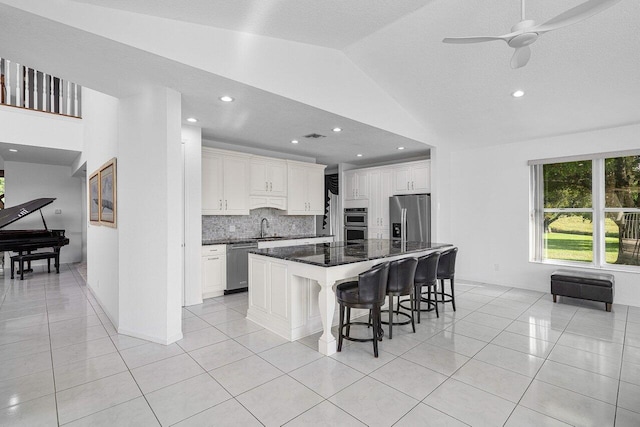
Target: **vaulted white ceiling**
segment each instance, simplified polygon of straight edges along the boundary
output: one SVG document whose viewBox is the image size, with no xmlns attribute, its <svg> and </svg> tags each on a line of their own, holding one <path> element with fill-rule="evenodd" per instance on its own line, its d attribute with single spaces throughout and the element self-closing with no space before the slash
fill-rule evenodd
<svg viewBox="0 0 640 427">
<path fill-rule="evenodd" d="M 227 1 L 197 0 L 72 0 L 79 2 L 183 21 L 203 25 L 339 49 L 361 39 L 427 4 L 431 0 L 322 0 L 235 0 Z"/>
<path fill-rule="evenodd" d="M 54 70 L 64 70 L 63 61 L 71 62 L 77 67 L 66 71 L 85 85 L 119 96 L 128 82 L 113 83 L 107 70 L 95 70 L 93 48 L 109 60 L 134 70 L 130 84 L 165 84 L 183 93 L 184 114 L 199 116 L 206 137 L 309 156 L 328 163 L 353 161 L 354 148 L 371 148 L 371 160 L 397 157 L 396 146 L 409 144 L 418 153 L 423 143 L 460 149 L 518 141 L 640 122 L 640 20 L 640 1 L 625 0 L 581 23 L 544 35 L 532 47 L 532 59 L 526 67 L 512 71 L 509 65 L 512 50 L 503 42 L 448 46 L 440 42 L 446 36 L 495 35 L 506 33 L 520 18 L 520 0 L 421 0 L 385 1 L 243 0 L 225 1 L 199 0 L 59 0 L 58 5 L 78 4 L 78 17 L 93 12 L 119 11 L 122 26 L 114 29 L 98 23 L 78 24 L 59 18 L 57 23 L 13 8 L 45 9 L 46 0 L 0 0 L 11 7 L 3 9 L 5 28 L 0 51 L 51 64 Z M 302 133 L 321 132 L 330 124 L 342 120 L 354 130 L 335 145 L 294 147 L 287 142 Z M 584 1 L 528 0 L 527 18 L 542 22 Z M 227 88 L 243 94 L 234 106 L 219 106 L 217 91 Z M 19 32 L 14 21 L 33 22 L 33 30 L 11 40 L 11 33 Z M 234 53 L 224 56 L 222 39 L 232 43 Z M 527 93 L 517 100 L 509 95 L 518 88 Z M 160 25 L 167 29 L 167 34 L 158 36 L 152 31 Z M 51 37 L 59 43 L 73 40 L 72 46 L 56 46 Z M 200 34 L 188 44 L 186 34 Z"/>
</svg>

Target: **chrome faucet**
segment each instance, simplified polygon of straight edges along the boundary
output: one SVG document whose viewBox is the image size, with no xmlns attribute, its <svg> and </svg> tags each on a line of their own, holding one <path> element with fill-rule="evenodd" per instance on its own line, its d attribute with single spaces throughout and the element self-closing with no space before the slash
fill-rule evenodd
<svg viewBox="0 0 640 427">
<path fill-rule="evenodd" d="M 269 222 L 267 218 L 262 218 L 260 226 L 261 230 L 260 237 L 263 238 L 265 237 L 264 229 L 264 225 L 266 221 L 266 227 L 269 228 Z"/>
</svg>

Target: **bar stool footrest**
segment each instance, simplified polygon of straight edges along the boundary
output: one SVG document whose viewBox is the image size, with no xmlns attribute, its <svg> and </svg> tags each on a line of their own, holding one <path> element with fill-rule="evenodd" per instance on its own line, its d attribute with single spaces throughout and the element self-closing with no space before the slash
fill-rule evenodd
<svg viewBox="0 0 640 427">
<path fill-rule="evenodd" d="M 420 301 L 428 303 L 428 307 L 431 307 L 429 308 L 415 308 L 414 311 L 429 312 L 434 311 L 435 309 L 435 303 L 431 300 L 426 299 L 421 297 Z M 410 310 L 410 307 L 405 306 L 407 305 L 402 305 L 402 303 L 406 303 L 405 302 L 410 304 L 411 300 L 405 299 L 407 300 L 403 300 L 399 301 L 399 303 L 400 307 L 406 310 Z"/>
<path fill-rule="evenodd" d="M 411 323 L 411 317 L 409 314 L 402 312 L 398 312 L 394 311 L 397 315 L 401 315 L 406 317 L 410 320 L 399 322 L 392 322 L 393 325 L 406 325 Z M 389 322 L 387 321 L 382 321 L 381 319 L 381 323 L 388 326 Z M 389 310 L 381 310 L 381 313 L 389 313 Z"/>
<path fill-rule="evenodd" d="M 345 335 L 343 335 L 343 339 L 356 342 L 370 342 L 374 340 L 375 338 L 353 338 L 349 336 Z M 371 326 L 371 323 L 367 322 L 363 322 L 357 321 L 359 322 L 351 322 L 343 325 L 343 328 L 346 328 L 348 326 L 356 325 Z M 379 340 L 381 340 L 384 335 L 384 331 L 381 331 L 382 335 L 376 338 Z"/>
</svg>

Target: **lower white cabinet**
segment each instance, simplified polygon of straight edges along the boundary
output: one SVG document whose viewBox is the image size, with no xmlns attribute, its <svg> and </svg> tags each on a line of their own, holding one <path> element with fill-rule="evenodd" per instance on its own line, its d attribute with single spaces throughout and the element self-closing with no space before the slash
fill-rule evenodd
<svg viewBox="0 0 640 427">
<path fill-rule="evenodd" d="M 226 288 L 226 245 L 207 245 L 202 247 L 202 288 L 203 298 L 209 298 L 223 295 Z"/>
</svg>

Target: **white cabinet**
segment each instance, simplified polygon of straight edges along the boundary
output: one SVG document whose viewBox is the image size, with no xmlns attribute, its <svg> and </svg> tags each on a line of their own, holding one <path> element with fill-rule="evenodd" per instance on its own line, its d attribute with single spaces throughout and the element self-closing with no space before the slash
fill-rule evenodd
<svg viewBox="0 0 640 427">
<path fill-rule="evenodd" d="M 387 227 L 370 227 L 372 228 L 368 228 L 368 238 L 371 239 L 389 239 L 390 234 L 389 233 L 389 228 Z"/>
<path fill-rule="evenodd" d="M 250 166 L 250 195 L 275 196 L 285 197 L 287 193 L 287 168 L 286 161 L 281 160 L 253 157 Z"/>
<path fill-rule="evenodd" d="M 354 200 L 369 199 L 369 175 L 367 170 L 351 170 L 344 173 L 346 187 L 345 200 Z"/>
<path fill-rule="evenodd" d="M 284 210 L 287 208 L 287 197 L 267 196 L 249 196 L 249 209 L 264 208 L 274 208 Z"/>
<path fill-rule="evenodd" d="M 248 183 L 249 169 L 249 157 L 240 155 L 224 154 L 218 151 L 204 148 L 202 152 L 202 215 L 249 215 Z"/>
<path fill-rule="evenodd" d="M 324 172 L 325 166 L 321 165 L 288 161 L 288 189 L 287 214 L 292 215 L 324 215 Z"/>
<path fill-rule="evenodd" d="M 369 170 L 370 193 L 368 215 L 368 230 L 369 238 L 388 238 L 389 234 L 389 197 L 393 195 L 392 187 L 394 174 L 392 168 L 378 168 Z"/>
<path fill-rule="evenodd" d="M 267 315 L 271 316 L 277 320 L 283 321 L 288 325 L 290 317 L 290 301 L 288 276 L 286 263 L 271 260 L 267 262 L 263 259 L 256 258 L 249 256 L 249 281 L 251 288 L 249 294 L 249 304 L 252 309 Z"/>
<path fill-rule="evenodd" d="M 202 257 L 201 261 L 202 269 L 202 290 L 203 298 L 208 298 L 223 295 L 226 288 L 226 245 L 208 245 L 202 247 Z"/>
<path fill-rule="evenodd" d="M 428 193 L 431 191 L 430 178 L 430 161 L 428 160 L 408 163 L 394 167 L 394 175 L 393 194 L 411 194 Z"/>
</svg>

